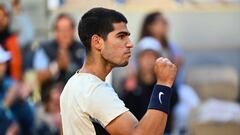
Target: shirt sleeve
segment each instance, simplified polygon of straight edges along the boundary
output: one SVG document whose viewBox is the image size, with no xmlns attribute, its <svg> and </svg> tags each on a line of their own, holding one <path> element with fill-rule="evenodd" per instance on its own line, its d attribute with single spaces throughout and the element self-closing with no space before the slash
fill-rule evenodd
<svg viewBox="0 0 240 135">
<path fill-rule="evenodd" d="M 34 69 L 39 70 L 43 70 L 47 69 L 49 64 L 49 60 L 46 54 L 43 49 L 39 49 L 39 51 L 38 49 L 34 57 L 33 65 Z"/>
<path fill-rule="evenodd" d="M 106 83 L 104 84 L 102 84 L 95 89 L 91 97 L 90 96 L 90 101 L 88 107 L 88 112 L 91 117 L 104 127 L 106 127 L 110 122 L 123 113 L 129 110 L 130 109 L 126 108 L 122 100 L 120 100 L 118 96 L 111 86 L 110 86 Z"/>
</svg>

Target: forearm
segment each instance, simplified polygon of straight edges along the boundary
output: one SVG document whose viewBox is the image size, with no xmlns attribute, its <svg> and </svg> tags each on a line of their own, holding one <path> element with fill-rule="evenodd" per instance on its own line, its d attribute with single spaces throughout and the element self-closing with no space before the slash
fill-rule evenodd
<svg viewBox="0 0 240 135">
<path fill-rule="evenodd" d="M 134 133 L 133 135 L 161 135 L 165 132 L 164 131 L 166 124 L 167 118 L 167 114 L 163 112 L 156 110 L 152 109 L 148 109 L 148 110 L 144 116 L 140 121 L 138 124 L 138 125 L 133 133 Z"/>
<path fill-rule="evenodd" d="M 158 135 L 163 134 L 165 127 L 167 119 L 167 115 L 169 111 L 170 100 L 171 94 L 171 88 L 167 86 L 161 85 L 155 85 L 150 101 L 148 108 L 148 110 L 142 119 L 139 123 L 139 129 L 141 133 L 139 133 L 144 135 L 147 134 L 152 135 L 150 134 Z"/>
<path fill-rule="evenodd" d="M 142 119 L 140 121 L 136 127 L 135 132 L 134 130 L 134 135 L 147 135 L 145 134 L 152 135 L 161 135 L 165 132 L 164 131 L 166 124 L 167 119 L 167 115 L 169 111 L 169 105 L 171 94 L 171 88 L 166 86 L 160 85 L 155 85 L 150 101 L 147 112 L 146 113 Z"/>
<path fill-rule="evenodd" d="M 167 116 L 169 112 L 169 108 L 171 95 L 171 88 L 176 75 L 177 68 L 168 59 L 164 58 L 161 57 L 156 60 L 156 64 L 154 68 L 157 78 L 157 83 L 154 87 L 147 111 L 143 118 L 142 118 L 139 123 L 136 118 L 129 112 L 126 112 L 114 119 L 111 123 L 106 126 L 107 131 L 112 135 L 161 135 L 164 133 L 165 125 L 166 127 Z"/>
</svg>

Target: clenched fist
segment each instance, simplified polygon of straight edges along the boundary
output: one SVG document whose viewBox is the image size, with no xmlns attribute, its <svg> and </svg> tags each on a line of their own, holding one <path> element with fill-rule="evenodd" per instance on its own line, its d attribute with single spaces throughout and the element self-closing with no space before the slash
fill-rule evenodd
<svg viewBox="0 0 240 135">
<path fill-rule="evenodd" d="M 172 87 L 172 85 L 174 81 L 176 76 L 177 70 L 176 66 L 172 63 L 166 58 L 161 57 L 157 59 L 154 66 L 154 71 L 156 75 L 157 79 L 157 84 L 166 86 L 171 87 Z"/>
</svg>

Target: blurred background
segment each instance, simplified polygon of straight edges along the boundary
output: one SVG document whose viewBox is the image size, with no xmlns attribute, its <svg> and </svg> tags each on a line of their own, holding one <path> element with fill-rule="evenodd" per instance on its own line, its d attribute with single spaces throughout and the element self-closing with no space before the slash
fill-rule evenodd
<svg viewBox="0 0 240 135">
<path fill-rule="evenodd" d="M 239 85 L 240 65 L 240 0 L 0 0 L 0 135 L 56 135 L 61 134 L 61 124 L 59 98 L 65 83 L 82 66 L 85 56 L 85 50 L 77 34 L 77 25 L 83 13 L 94 7 L 102 7 L 114 9 L 124 14 L 128 20 L 128 28 L 131 34 L 130 38 L 134 44 L 133 55 L 127 67 L 114 69 L 107 79 L 133 114 L 140 120 L 146 111 L 150 96 L 156 79 L 153 72 L 153 63 L 158 56 L 168 57 L 178 68 L 178 73 L 173 88 L 173 95 L 171 101 L 171 112 L 169 116 L 165 133 L 167 135 L 238 135 L 240 131 L 240 89 Z"/>
</svg>

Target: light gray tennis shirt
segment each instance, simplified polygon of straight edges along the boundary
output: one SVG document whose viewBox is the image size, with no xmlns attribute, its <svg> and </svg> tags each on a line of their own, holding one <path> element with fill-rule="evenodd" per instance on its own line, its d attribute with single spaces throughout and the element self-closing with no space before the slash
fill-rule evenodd
<svg viewBox="0 0 240 135">
<path fill-rule="evenodd" d="M 63 125 L 63 135 L 95 135 L 97 134 L 92 122 L 96 122 L 100 124 L 103 128 L 109 124 L 113 120 L 120 115 L 129 110 L 125 106 L 122 100 L 120 100 L 118 96 L 110 84 L 106 83 L 96 76 L 88 73 L 77 73 L 71 77 L 65 86 L 60 98 L 61 117 Z"/>
</svg>

